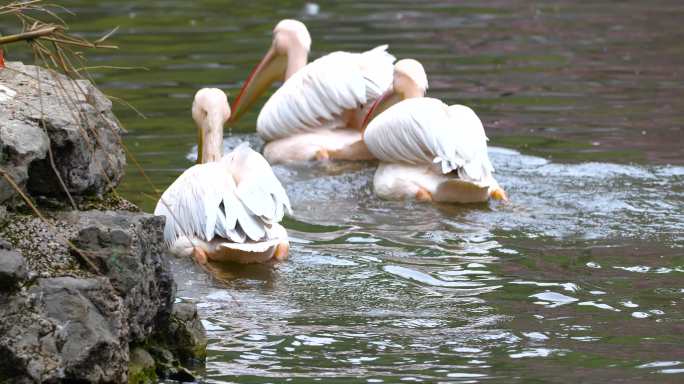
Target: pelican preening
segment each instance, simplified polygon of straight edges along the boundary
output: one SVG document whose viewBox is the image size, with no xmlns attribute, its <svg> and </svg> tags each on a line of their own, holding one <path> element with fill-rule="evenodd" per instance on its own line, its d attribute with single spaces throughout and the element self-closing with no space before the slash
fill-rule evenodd
<svg viewBox="0 0 684 384">
<path fill-rule="evenodd" d="M 448 106 L 437 99 L 424 97 L 428 84 L 423 66 L 417 60 L 405 59 L 395 63 L 393 87 L 375 102 L 364 121 L 365 129 L 363 137 L 368 149 L 381 162 L 374 176 L 374 190 L 378 196 L 389 199 L 413 199 L 425 201 L 468 203 L 487 201 L 490 197 L 500 200 L 507 200 L 506 194 L 491 175 L 494 170 L 487 153 L 487 140 L 482 123 L 472 109 L 462 105 Z"/>
<path fill-rule="evenodd" d="M 387 52 L 387 46 L 383 45 L 362 53 L 333 52 L 307 64 L 311 38 L 305 24 L 294 20 L 283 20 L 274 27 L 272 45 L 264 57 L 249 76 L 234 103 L 231 122 L 237 121 L 240 117 L 273 82 L 284 79 L 283 84 L 268 100 L 259 113 L 256 128 L 257 132 L 267 143 L 264 149 L 264 156 L 272 163 L 330 158 L 334 159 L 355 160 L 372 158 L 362 143 L 361 123 L 367 107 L 379 97 L 392 84 L 392 74 L 395 58 Z"/>
<path fill-rule="evenodd" d="M 245 143 L 222 157 L 223 125 L 230 116 L 230 110 L 225 93 L 221 90 L 204 88 L 198 91 L 193 102 L 192 115 L 198 127 L 198 163 L 181 174 L 162 195 L 154 211 L 155 215 L 162 215 L 166 217 L 164 237 L 174 254 L 186 256 L 193 255 L 202 265 L 208 261 L 229 261 L 241 263 L 261 263 L 273 260 L 281 261 L 287 258 L 289 244 L 286 229 L 279 224 L 285 212 L 291 212 L 290 203 L 285 191 L 264 158 Z"/>
<path fill-rule="evenodd" d="M 383 45 L 362 53 L 334 52 L 307 64 L 311 38 L 303 23 L 293 20 L 282 20 L 274 29 L 272 46 L 248 78 L 235 101 L 232 117 L 225 93 L 217 89 L 201 89 L 195 96 L 191 114 L 198 127 L 198 163 L 187 170 L 164 192 L 155 209 L 155 214 L 166 216 L 165 239 L 175 254 L 194 256 L 201 264 L 209 260 L 245 263 L 285 260 L 289 247 L 286 230 L 279 223 L 291 207 L 286 193 L 266 159 L 273 163 L 318 159 L 380 159 L 374 179 L 374 191 L 381 197 L 391 199 L 414 199 L 424 201 L 469 203 L 485 201 L 489 199 L 507 200 L 506 194 L 492 176 L 493 168 L 487 153 L 487 139 L 481 121 L 471 109 L 462 105 L 448 106 L 437 99 L 425 97 L 428 81 L 423 66 L 416 60 L 406 59 L 396 62 Z M 222 157 L 223 124 L 236 121 L 272 83 L 278 80 L 285 81 L 265 104 L 258 116 L 256 130 L 267 142 L 263 157 L 244 143 Z"/>
<path fill-rule="evenodd" d="M 374 182 L 376 194 L 385 198 L 412 198 L 445 202 L 469 202 L 486 201 L 489 197 L 506 200 L 506 194 L 492 176 L 493 168 L 488 158 L 485 134 L 481 122 L 472 110 L 464 106 L 449 107 L 437 100 L 424 97 L 428 84 L 424 69 L 417 60 L 405 59 L 393 64 L 395 58 L 387 52 L 386 44 L 362 53 L 333 52 L 307 64 L 311 38 L 305 24 L 294 20 L 283 20 L 274 27 L 272 44 L 264 57 L 249 76 L 234 104 L 232 121 L 236 121 L 274 81 L 284 80 L 283 85 L 268 99 L 257 118 L 257 132 L 267 143 L 264 149 L 264 157 L 272 163 L 318 159 L 360 160 L 378 158 L 381 162 Z M 398 105 L 386 111 L 393 103 Z"/>
</svg>

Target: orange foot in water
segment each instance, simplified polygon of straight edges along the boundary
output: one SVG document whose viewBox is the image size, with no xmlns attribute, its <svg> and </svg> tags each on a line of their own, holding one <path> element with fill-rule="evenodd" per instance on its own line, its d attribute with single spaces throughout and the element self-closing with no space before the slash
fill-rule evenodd
<svg viewBox="0 0 684 384">
<path fill-rule="evenodd" d="M 289 251 L 289 243 L 287 242 L 283 242 L 278 245 L 275 251 L 273 258 L 278 262 L 282 262 L 286 260 L 287 260 Z"/>
<path fill-rule="evenodd" d="M 430 192 L 425 189 L 421 187 L 419 187 L 419 189 L 416 193 L 415 197 L 417 201 L 424 202 L 431 202 L 432 200 L 432 196 Z"/>
<path fill-rule="evenodd" d="M 325 149 L 321 149 L 317 151 L 314 157 L 315 157 L 315 160 L 319 161 L 328 160 L 330 159 L 330 155 L 328 151 Z"/>
<path fill-rule="evenodd" d="M 490 193 L 490 197 L 496 200 L 502 201 L 504 202 L 508 202 L 509 200 L 506 193 L 501 187 L 497 187 Z"/>
<path fill-rule="evenodd" d="M 202 249 L 198 247 L 194 247 L 193 250 L 193 255 L 194 257 L 200 265 L 204 265 L 206 264 L 208 260 L 207 253 Z"/>
</svg>

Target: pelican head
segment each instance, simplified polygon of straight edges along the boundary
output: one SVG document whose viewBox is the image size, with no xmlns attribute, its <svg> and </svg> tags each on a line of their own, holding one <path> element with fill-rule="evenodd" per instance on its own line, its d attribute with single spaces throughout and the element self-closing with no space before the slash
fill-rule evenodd
<svg viewBox="0 0 684 384">
<path fill-rule="evenodd" d="M 402 100 L 409 98 L 424 97 L 428 87 L 428 82 L 426 73 L 423 66 L 419 61 L 412 59 L 403 59 L 396 62 L 394 66 L 393 80 L 392 87 L 380 97 L 375 102 L 371 107 L 363 122 L 363 128 L 376 116 L 386 109 Z"/>
<path fill-rule="evenodd" d="M 403 99 L 414 97 L 424 97 L 425 94 L 428 88 L 428 80 L 424 68 L 421 63 L 413 59 L 402 59 L 396 63 L 394 67 L 393 84 L 393 90 L 400 95 L 402 100 Z"/>
<path fill-rule="evenodd" d="M 214 161 L 218 161 L 222 156 L 223 126 L 230 117 L 231 113 L 226 94 L 221 90 L 214 88 L 201 88 L 195 95 L 192 107 L 192 116 L 198 128 L 198 150 L 197 163 L 204 163 Z"/>
<path fill-rule="evenodd" d="M 276 48 L 280 52 L 278 53 L 287 54 L 293 48 L 303 48 L 308 55 L 311 45 L 311 37 L 305 25 L 299 21 L 291 19 L 283 19 L 274 27 L 273 34 L 273 41 L 272 46 Z"/>
<path fill-rule="evenodd" d="M 263 58 L 249 75 L 233 105 L 233 115 L 230 121 L 237 121 L 274 81 L 285 81 L 297 71 L 306 65 L 311 45 L 311 37 L 305 25 L 299 21 L 290 19 L 280 20 L 273 30 L 273 38 L 271 46 Z"/>
</svg>

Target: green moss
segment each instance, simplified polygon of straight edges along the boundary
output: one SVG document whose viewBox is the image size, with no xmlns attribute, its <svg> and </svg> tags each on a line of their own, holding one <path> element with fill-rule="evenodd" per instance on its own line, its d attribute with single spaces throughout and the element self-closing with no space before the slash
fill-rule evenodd
<svg viewBox="0 0 684 384">
<path fill-rule="evenodd" d="M 194 376 L 190 369 L 202 368 L 206 357 L 206 338 L 204 343 L 188 344 L 189 340 L 193 339 L 191 334 L 181 332 L 175 335 L 179 339 L 172 339 L 165 329 L 184 325 L 178 324 L 178 320 L 170 318 L 168 324 L 162 327 L 162 333 L 155 333 L 141 343 L 131 347 L 129 366 L 129 383 L 155 383 L 161 378 L 171 378 L 175 380 L 179 378 L 193 378 Z"/>
<path fill-rule="evenodd" d="M 206 361 L 207 353 L 207 343 L 202 343 L 204 344 L 198 344 L 194 347 L 189 350 L 192 352 L 192 358 L 196 361 L 202 362 Z"/>
<path fill-rule="evenodd" d="M 158 382 L 158 378 L 156 374 L 155 368 L 143 368 L 137 365 L 129 364 L 128 384 L 139 384 L 156 383 Z"/>
<path fill-rule="evenodd" d="M 158 383 L 158 378 L 156 372 L 156 364 L 154 359 L 143 347 L 136 347 L 132 348 L 131 347 L 128 374 L 128 384 L 137 384 Z"/>
<path fill-rule="evenodd" d="M 171 349 L 183 364 L 188 364 L 193 365 L 204 362 L 207 354 L 206 349 L 207 345 L 207 341 L 203 334 L 198 334 L 198 330 L 194 329 L 188 327 L 188 322 L 176 318 L 172 315 L 170 319 L 171 325 L 169 328 L 175 330 L 175 332 L 164 335 L 166 347 Z"/>
</svg>

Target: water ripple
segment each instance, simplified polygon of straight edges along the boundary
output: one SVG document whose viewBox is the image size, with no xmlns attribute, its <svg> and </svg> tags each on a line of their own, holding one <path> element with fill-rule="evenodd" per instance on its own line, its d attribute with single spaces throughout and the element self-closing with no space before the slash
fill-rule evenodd
<svg viewBox="0 0 684 384">
<path fill-rule="evenodd" d="M 91 52 L 92 65 L 145 66 L 149 71 L 98 70 L 94 76 L 107 93 L 126 99 L 149 117 L 143 120 L 125 107 L 116 110 L 129 132 L 126 143 L 158 187 L 167 185 L 196 160 L 195 129 L 189 113 L 192 95 L 199 87 L 216 86 L 228 92 L 231 101 L 269 43 L 273 24 L 283 17 L 304 17 L 314 39 L 312 59 L 332 50 L 363 50 L 387 42 L 396 56 L 421 59 L 430 75 L 430 96 L 473 107 L 482 119 L 491 142 L 490 153 L 498 179 L 512 201 L 460 207 L 381 201 L 372 194 L 373 163 L 274 166 L 292 201 L 295 214 L 284 221 L 292 239 L 291 260 L 275 269 L 213 266 L 213 278 L 188 260 L 172 260 L 181 300 L 197 302 L 210 338 L 206 383 L 299 381 L 376 382 L 464 382 L 503 381 L 540 382 L 657 381 L 667 375 L 681 375 L 682 334 L 681 315 L 684 227 L 684 171 L 681 145 L 684 107 L 680 32 L 684 11 L 680 1 L 624 2 L 596 1 L 589 5 L 562 0 L 551 3 L 524 0 L 463 2 L 430 1 L 284 3 L 156 0 L 150 2 L 70 0 L 81 19 L 68 19 L 72 30 L 96 38 L 115 25 L 122 26 L 113 39 L 122 48 L 116 52 Z M 259 104 L 238 123 L 226 127 L 225 152 L 246 140 L 257 150 L 264 144 L 253 132 Z M 131 165 L 120 191 L 149 211 L 154 205 L 146 179 Z M 13 57 L 30 59 L 20 46 L 10 52 Z"/>
</svg>

